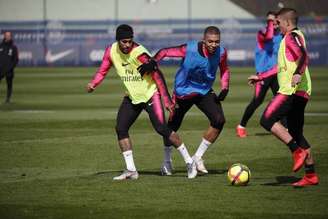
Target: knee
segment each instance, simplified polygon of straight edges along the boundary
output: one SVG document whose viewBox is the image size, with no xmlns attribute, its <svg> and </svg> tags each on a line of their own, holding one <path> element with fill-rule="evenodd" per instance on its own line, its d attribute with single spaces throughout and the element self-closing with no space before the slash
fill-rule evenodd
<svg viewBox="0 0 328 219">
<path fill-rule="evenodd" d="M 156 132 L 162 136 L 165 138 L 163 139 L 167 139 L 169 138 L 171 133 L 172 133 L 172 130 L 167 127 L 169 126 L 162 124 L 164 125 L 159 125 L 155 127 Z"/>
<path fill-rule="evenodd" d="M 163 137 L 163 141 L 165 146 L 172 146 L 173 144 L 169 139 L 169 137 Z"/>
<path fill-rule="evenodd" d="M 224 116 L 222 115 L 223 116 L 218 116 L 211 120 L 211 126 L 217 129 L 222 130 L 226 121 Z"/>
<path fill-rule="evenodd" d="M 273 125 L 273 124 L 270 119 L 271 118 L 268 118 L 263 114 L 260 121 L 260 125 L 265 129 L 268 131 L 271 131 L 271 129 Z"/>
<path fill-rule="evenodd" d="M 115 129 L 117 136 L 118 140 L 125 139 L 123 138 L 127 138 L 129 137 L 128 130 L 128 129 L 121 127 L 117 125 L 116 125 Z"/>
</svg>

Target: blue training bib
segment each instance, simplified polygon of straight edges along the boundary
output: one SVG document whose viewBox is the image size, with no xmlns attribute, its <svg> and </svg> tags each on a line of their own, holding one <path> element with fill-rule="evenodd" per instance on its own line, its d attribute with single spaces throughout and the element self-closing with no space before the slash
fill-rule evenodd
<svg viewBox="0 0 328 219">
<path fill-rule="evenodd" d="M 185 96 L 194 93 L 204 95 L 209 92 L 212 87 L 214 81 L 215 81 L 217 69 L 218 69 L 220 56 L 224 53 L 224 47 L 218 47 L 215 53 L 208 57 L 204 57 L 199 53 L 198 48 L 198 41 L 189 41 L 187 44 L 187 48 L 186 55 L 181 65 L 176 74 L 175 79 L 175 92 L 177 96 Z"/>
<path fill-rule="evenodd" d="M 276 65 L 277 65 L 278 55 L 279 46 L 282 39 L 282 35 L 279 33 L 274 35 L 273 39 L 264 43 L 264 49 L 260 48 L 257 44 L 255 51 L 255 65 L 256 71 L 259 75 L 260 74 L 267 71 L 271 69 Z"/>
</svg>

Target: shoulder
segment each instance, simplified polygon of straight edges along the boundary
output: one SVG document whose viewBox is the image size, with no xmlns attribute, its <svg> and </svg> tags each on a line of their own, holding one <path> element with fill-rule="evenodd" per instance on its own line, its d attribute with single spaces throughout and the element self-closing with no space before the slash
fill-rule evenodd
<svg viewBox="0 0 328 219">
<path fill-rule="evenodd" d="M 110 44 L 106 46 L 105 49 L 105 53 L 110 53 L 113 47 L 113 44 Z"/>
<path fill-rule="evenodd" d="M 186 44 L 188 48 L 188 45 L 190 47 L 191 46 L 195 46 L 196 45 L 197 46 L 199 42 L 196 40 L 189 40 L 189 42 L 188 40 Z"/>
<path fill-rule="evenodd" d="M 135 42 L 131 51 L 131 53 L 135 53 L 133 54 L 138 55 L 145 53 L 149 55 L 150 55 L 149 51 L 141 44 Z"/>
<path fill-rule="evenodd" d="M 301 35 L 293 31 L 293 32 L 288 33 L 286 36 L 286 42 L 287 44 L 291 44 L 295 45 L 295 43 L 298 47 L 302 47 L 304 42 L 304 41 Z"/>
<path fill-rule="evenodd" d="M 225 47 L 221 46 L 219 46 L 217 50 L 218 55 L 221 57 L 228 55 L 227 54 L 227 49 Z"/>
</svg>

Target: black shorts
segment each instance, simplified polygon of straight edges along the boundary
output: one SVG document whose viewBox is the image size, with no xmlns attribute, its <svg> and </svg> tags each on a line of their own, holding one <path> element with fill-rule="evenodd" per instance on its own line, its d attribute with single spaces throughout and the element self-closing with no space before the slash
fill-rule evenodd
<svg viewBox="0 0 328 219">
<path fill-rule="evenodd" d="M 295 95 L 285 95 L 278 93 L 270 102 L 267 106 L 262 116 L 261 120 L 261 124 L 266 130 L 270 131 L 273 125 L 283 117 L 287 117 L 287 123 L 288 129 L 294 129 L 298 127 L 303 127 L 304 123 L 304 113 L 307 102 L 306 98 Z"/>
<path fill-rule="evenodd" d="M 303 97 L 295 95 L 283 95 L 278 93 L 271 101 L 266 108 L 262 116 L 261 120 L 261 124 L 266 130 L 270 131 L 275 122 L 279 121 L 281 118 L 286 117 L 287 119 L 287 125 L 288 131 L 293 138 L 297 143 L 300 146 L 305 149 L 310 148 L 310 145 L 303 135 L 304 117 L 305 110 L 307 103 L 307 99 Z"/>
<path fill-rule="evenodd" d="M 261 118 L 261 124 L 266 130 L 270 131 L 273 125 L 283 117 L 288 115 L 288 113 L 292 107 L 293 99 L 293 95 L 286 95 L 280 94 L 278 93 L 269 103 L 266 108 Z"/>
<path fill-rule="evenodd" d="M 210 122 L 211 126 L 218 129 L 222 129 L 225 122 L 225 119 L 221 104 L 216 102 L 216 95 L 213 90 L 204 95 L 197 95 L 186 99 L 182 99 L 178 98 L 176 100 L 177 107 L 173 116 L 169 121 L 168 125 L 172 130 L 177 131 L 180 127 L 184 117 L 186 113 L 194 104 L 206 115 Z"/>
<path fill-rule="evenodd" d="M 117 135 L 119 140 L 129 137 L 128 131 L 131 126 L 135 121 L 144 109 L 148 114 L 152 124 L 155 129 L 158 133 L 164 137 L 169 137 L 172 132 L 172 130 L 168 128 L 167 123 L 166 125 L 165 117 L 160 95 L 157 91 L 147 103 L 133 104 L 129 97 L 125 96 L 122 102 L 117 115 L 116 129 Z"/>
</svg>

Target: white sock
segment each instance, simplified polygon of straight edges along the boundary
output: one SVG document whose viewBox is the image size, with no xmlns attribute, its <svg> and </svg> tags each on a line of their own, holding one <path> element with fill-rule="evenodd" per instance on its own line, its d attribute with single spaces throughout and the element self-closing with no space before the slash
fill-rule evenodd
<svg viewBox="0 0 328 219">
<path fill-rule="evenodd" d="M 134 163 L 132 150 L 127 150 L 129 151 L 126 151 L 122 153 L 125 161 L 127 170 L 132 171 L 136 171 L 136 168 Z"/>
<path fill-rule="evenodd" d="M 195 154 L 195 156 L 199 157 L 200 158 L 202 157 L 208 148 L 211 144 L 212 143 L 206 140 L 207 139 L 202 138 L 202 140 Z"/>
<path fill-rule="evenodd" d="M 186 164 L 187 163 L 192 163 L 193 161 L 187 149 L 184 144 L 183 142 L 177 149 L 179 151 L 183 158 Z"/>
<path fill-rule="evenodd" d="M 238 128 L 246 129 L 245 128 L 245 127 L 240 125 L 239 123 Z"/>
<path fill-rule="evenodd" d="M 164 146 L 164 162 L 169 162 L 173 161 L 171 159 L 171 155 L 173 147 L 171 146 Z"/>
</svg>

